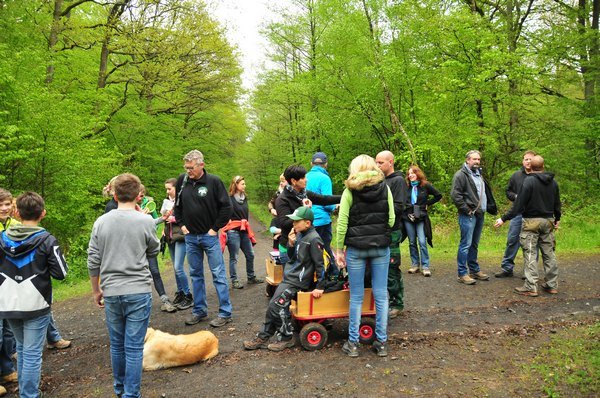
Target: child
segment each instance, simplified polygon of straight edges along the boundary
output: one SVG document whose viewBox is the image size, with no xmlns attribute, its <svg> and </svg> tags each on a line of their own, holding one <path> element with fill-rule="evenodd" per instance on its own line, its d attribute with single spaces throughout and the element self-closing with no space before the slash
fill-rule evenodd
<svg viewBox="0 0 600 398">
<path fill-rule="evenodd" d="M 114 383 L 114 391 L 117 396 L 140 397 L 144 339 L 149 321 L 152 303 L 152 279 L 148 265 L 148 259 L 158 256 L 160 246 L 155 231 L 154 222 L 151 218 L 136 210 L 136 200 L 140 191 L 141 182 L 137 176 L 125 173 L 118 176 L 114 182 L 115 198 L 118 204 L 118 208 L 105 214 L 97 219 L 93 227 L 88 250 L 88 266 L 94 301 L 98 307 L 105 308 L 106 320 L 109 337 Z"/>
<path fill-rule="evenodd" d="M 287 264 L 285 274 L 282 282 L 278 287 L 269 303 L 267 310 L 263 329 L 254 340 L 244 341 L 244 349 L 253 350 L 261 348 L 267 348 L 272 351 L 280 351 L 294 346 L 293 337 L 293 331 L 289 309 L 291 300 L 295 298 L 298 291 L 308 291 L 313 288 L 312 294 L 316 299 L 322 296 L 326 282 L 323 252 L 323 242 L 313 226 L 314 215 L 311 207 L 303 206 L 296 209 L 293 214 L 286 216 L 293 220 L 293 228 L 296 234 L 303 236 L 295 242 L 296 261 Z M 268 345 L 270 337 L 277 332 L 277 341 Z M 314 278 L 315 273 L 317 277 L 316 287 L 314 287 Z M 294 244 L 291 240 L 290 246 Z"/>
<path fill-rule="evenodd" d="M 40 395 L 39 386 L 41 374 L 42 352 L 51 315 L 50 310 L 52 299 L 52 287 L 50 277 L 57 279 L 65 279 L 67 272 L 67 264 L 55 237 L 38 225 L 45 216 L 44 201 L 41 196 L 33 192 L 25 192 L 17 198 L 17 215 L 21 220 L 21 225 L 14 224 L 1 234 L 0 243 L 0 273 L 0 318 L 7 319 L 17 342 L 17 358 L 19 389 L 21 397 L 36 397 Z"/>
</svg>

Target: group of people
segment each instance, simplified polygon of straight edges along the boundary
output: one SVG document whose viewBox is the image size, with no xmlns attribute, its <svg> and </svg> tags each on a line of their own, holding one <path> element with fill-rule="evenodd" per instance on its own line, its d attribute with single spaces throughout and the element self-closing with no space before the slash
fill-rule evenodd
<svg viewBox="0 0 600 398">
<path fill-rule="evenodd" d="M 183 157 L 185 173 L 164 182 L 167 196 L 158 213 L 137 176 L 127 173 L 115 177 L 106 188 L 111 197 L 104 214 L 95 221 L 88 246 L 88 267 L 95 305 L 105 309 L 115 393 L 119 397 L 140 397 L 144 337 L 149 323 L 153 282 L 165 310 L 193 308 L 185 323 L 193 326 L 209 317 L 202 260 L 206 256 L 218 300 L 218 314 L 208 324 L 219 328 L 231 322 L 233 311 L 223 254 L 224 247 L 229 249 L 229 275 L 233 289 L 244 288 L 236 271 L 239 249 L 245 254 L 247 283 L 261 283 L 254 270 L 254 235 L 250 226 L 244 176 L 234 176 L 228 190 L 218 177 L 206 172 L 203 154 L 195 149 Z M 400 265 L 400 242 L 408 236 L 411 265 L 408 273 L 432 276 L 427 245 L 431 245 L 432 229 L 427 210 L 443 197 L 417 165 L 411 165 L 405 175 L 394 168 L 394 154 L 385 150 L 374 157 L 359 155 L 351 161 L 343 195 L 334 195 L 326 155 L 318 151 L 312 158 L 310 172 L 300 165 L 291 165 L 284 171 L 276 199 L 270 204 L 281 262 L 285 264 L 284 279 L 269 302 L 263 328 L 254 339 L 243 342 L 247 350 L 266 348 L 277 352 L 293 346 L 293 329 L 289 307 L 299 291 L 309 291 L 319 299 L 341 270 L 346 268 L 350 290 L 348 338 L 341 350 L 351 357 L 359 356 L 359 328 L 366 276 L 370 279 L 376 310 L 375 341 L 372 348 L 378 356 L 387 356 L 387 322 L 403 312 L 403 281 Z M 1 378 L 14 374 L 11 346 L 7 325 L 12 329 L 16 343 L 19 388 L 22 397 L 38 397 L 43 341 L 51 319 L 52 295 L 50 277 L 61 279 L 66 276 L 67 264 L 54 237 L 38 225 L 45 215 L 43 198 L 30 191 L 17 197 L 16 208 L 22 224 L 18 225 L 3 207 L 13 199 L 0 189 L 1 252 L 0 307 L 3 342 L 0 352 Z M 514 203 L 510 210 L 495 222 L 496 228 L 512 219 L 502 268 L 495 277 L 512 277 L 517 249 L 522 246 L 525 257 L 525 284 L 514 291 L 530 297 L 538 296 L 537 252 L 541 250 L 546 276 L 541 288 L 549 294 L 557 294 L 557 268 L 553 247 L 553 230 L 558 228 L 561 216 L 558 186 L 551 173 L 544 172 L 544 159 L 529 150 L 524 156 L 522 169 L 511 178 L 506 196 Z M 458 281 L 468 285 L 490 278 L 478 267 L 477 254 L 485 212 L 496 214 L 495 200 L 480 170 L 481 154 L 476 150 L 467 152 L 465 163 L 453 177 L 451 197 L 457 208 L 461 235 L 457 257 Z M 173 261 L 177 290 L 172 303 L 165 293 L 156 258 L 161 246 L 155 227 L 164 221 L 163 240 Z M 331 249 L 332 233 L 331 213 L 338 209 L 336 252 Z M 187 256 L 191 287 L 183 264 Z"/>
</svg>

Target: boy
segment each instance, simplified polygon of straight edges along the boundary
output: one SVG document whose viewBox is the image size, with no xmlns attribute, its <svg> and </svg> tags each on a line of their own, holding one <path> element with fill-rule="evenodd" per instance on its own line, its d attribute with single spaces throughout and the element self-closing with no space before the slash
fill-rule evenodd
<svg viewBox="0 0 600 398">
<path fill-rule="evenodd" d="M 115 394 L 119 397 L 140 397 L 144 338 L 146 333 L 150 317 L 152 298 L 151 290 L 152 278 L 149 270 L 148 259 L 158 256 L 160 244 L 155 232 L 153 219 L 136 210 L 136 199 L 140 191 L 141 182 L 137 176 L 125 173 L 118 176 L 114 182 L 115 199 L 118 204 L 118 208 L 99 217 L 94 224 L 88 248 L 88 267 L 94 301 L 98 307 L 105 308 L 106 322 L 109 335 Z"/>
<path fill-rule="evenodd" d="M 21 224 L 13 224 L 0 235 L 0 318 L 7 319 L 17 342 L 17 358 L 19 389 L 21 397 L 40 397 L 39 385 L 41 374 L 42 352 L 51 315 L 52 289 L 50 277 L 61 280 L 65 278 L 67 273 L 67 264 L 55 237 L 38 225 L 45 216 L 44 201 L 41 196 L 33 192 L 25 192 L 16 199 L 17 217 L 21 219 Z"/>
<path fill-rule="evenodd" d="M 287 264 L 285 274 L 282 282 L 277 288 L 267 308 L 263 330 L 259 332 L 256 338 L 244 342 L 244 349 L 253 350 L 261 348 L 267 348 L 272 351 L 280 351 L 294 346 L 291 318 L 289 307 L 292 299 L 296 298 L 298 291 L 308 291 L 313 288 L 315 272 L 317 277 L 316 286 L 312 292 L 313 297 L 318 298 L 322 296 L 326 284 L 323 251 L 323 242 L 313 226 L 314 215 L 311 207 L 303 206 L 296 209 L 293 214 L 286 216 L 293 220 L 293 229 L 297 235 L 303 235 L 295 244 L 296 261 Z M 277 341 L 268 345 L 270 337 L 277 333 Z M 289 245 L 293 246 L 294 242 L 290 240 Z"/>
</svg>

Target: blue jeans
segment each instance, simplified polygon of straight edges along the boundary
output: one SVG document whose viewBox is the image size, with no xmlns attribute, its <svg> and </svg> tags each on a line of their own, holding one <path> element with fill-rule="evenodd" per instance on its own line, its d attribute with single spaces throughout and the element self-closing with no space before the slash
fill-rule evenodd
<svg viewBox="0 0 600 398">
<path fill-rule="evenodd" d="M 387 283 L 390 254 L 389 247 L 382 248 L 360 249 L 348 247 L 346 251 L 346 260 L 349 282 L 350 294 L 349 317 L 349 341 L 354 342 L 359 342 L 359 331 L 364 293 L 364 278 L 367 261 L 369 261 L 371 269 L 372 290 L 375 302 L 376 312 L 376 329 L 375 331 L 377 340 L 383 343 L 387 341 L 387 332 L 388 310 L 389 304 L 388 300 Z"/>
<path fill-rule="evenodd" d="M 55 321 L 53 317 L 52 313 L 50 313 L 50 320 L 47 331 L 46 335 L 46 339 L 48 343 L 55 343 L 61 340 L 62 338 L 60 334 L 60 333 L 55 325 Z"/>
<path fill-rule="evenodd" d="M 421 265 L 423 269 L 429 269 L 429 257 L 424 227 L 425 223 L 424 221 L 419 221 L 415 223 L 408 221 L 404 221 L 404 224 L 409 241 L 409 248 L 412 266 L 419 268 Z M 418 248 L 417 245 L 417 237 L 418 239 Z M 420 251 L 420 260 L 419 257 L 419 249 Z"/>
<path fill-rule="evenodd" d="M 42 353 L 45 341 L 47 328 L 50 321 L 50 313 L 31 319 L 9 319 L 8 322 L 14 334 L 17 345 L 17 367 L 20 398 L 39 397 L 39 385 L 41 377 L 42 357 Z"/>
<path fill-rule="evenodd" d="M 149 322 L 152 305 L 152 293 L 147 293 L 104 297 L 106 321 L 110 342 L 110 349 L 114 383 L 114 391 L 116 395 L 120 395 L 124 398 L 141 397 L 141 386 L 143 355 L 144 340 Z"/>
<path fill-rule="evenodd" d="M 465 275 L 468 273 L 476 273 L 480 271 L 480 267 L 477 261 L 478 253 L 478 247 L 484 223 L 484 214 L 469 216 L 459 213 L 458 219 L 461 235 L 457 254 L 458 276 L 460 277 Z"/>
<path fill-rule="evenodd" d="M 252 243 L 248 235 L 247 231 L 233 230 L 229 230 L 227 233 L 227 246 L 229 253 L 229 271 L 231 280 L 234 281 L 238 279 L 236 269 L 238 256 L 240 248 L 244 254 L 246 261 L 246 271 L 248 280 L 255 278 L 254 265 L 254 253 Z"/>
<path fill-rule="evenodd" d="M 204 256 L 205 252 L 208 259 L 208 264 L 212 274 L 213 282 L 219 301 L 219 309 L 218 316 L 228 318 L 232 316 L 232 307 L 229 295 L 229 291 L 223 257 L 218 236 L 212 236 L 208 234 L 189 234 L 185 235 L 186 249 L 192 283 L 194 303 L 192 314 L 203 317 L 208 315 L 208 309 L 206 299 L 206 293 L 203 264 Z"/>
<path fill-rule="evenodd" d="M 507 237 L 507 241 L 505 250 L 503 258 L 501 264 L 502 269 L 506 272 L 513 272 L 515 264 L 514 261 L 518 253 L 520 246 L 520 236 L 522 221 L 522 215 L 518 215 L 510 221 Z"/>
<path fill-rule="evenodd" d="M 173 242 L 168 244 L 168 248 L 171 259 L 173 263 L 174 269 L 177 288 L 177 292 L 182 292 L 186 295 L 190 293 L 188 278 L 187 273 L 186 275 L 184 267 L 186 252 L 186 247 L 185 242 L 181 241 Z"/>
<path fill-rule="evenodd" d="M 150 270 L 154 285 L 158 295 L 162 297 L 166 294 L 163 282 L 159 270 L 158 261 L 156 257 L 148 257 L 149 269 Z"/>
<path fill-rule="evenodd" d="M 15 341 L 14 336 L 10 327 L 7 320 L 0 319 L 0 338 L 2 339 L 0 342 L 0 376 L 4 376 L 13 373 L 15 369 L 11 356 L 15 353 Z"/>
</svg>

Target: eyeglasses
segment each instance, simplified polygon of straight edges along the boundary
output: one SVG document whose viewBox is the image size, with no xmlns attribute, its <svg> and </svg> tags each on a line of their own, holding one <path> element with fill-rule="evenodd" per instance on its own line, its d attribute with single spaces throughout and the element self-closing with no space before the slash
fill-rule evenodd
<svg viewBox="0 0 600 398">
<path fill-rule="evenodd" d="M 195 166 L 184 166 L 184 169 L 190 171 L 194 169 L 200 165 L 198 164 L 193 165 Z"/>
</svg>

